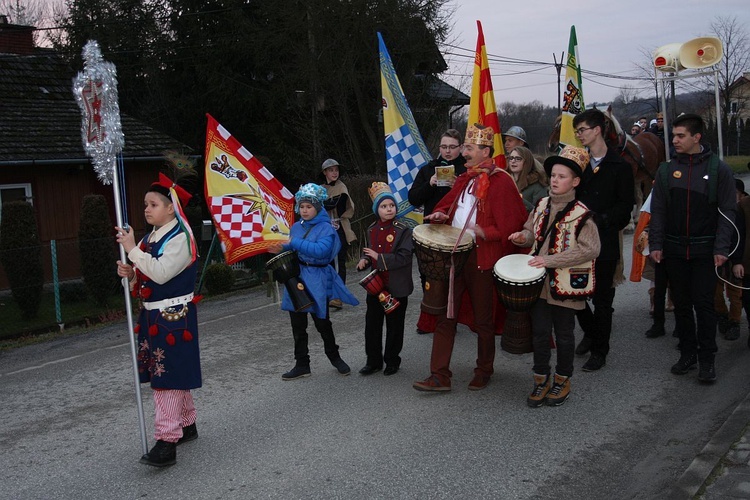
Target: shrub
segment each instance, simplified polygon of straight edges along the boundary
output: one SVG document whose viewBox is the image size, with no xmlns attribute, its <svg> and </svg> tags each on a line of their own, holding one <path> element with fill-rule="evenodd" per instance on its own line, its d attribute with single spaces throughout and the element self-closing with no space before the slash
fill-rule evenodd
<svg viewBox="0 0 750 500">
<path fill-rule="evenodd" d="M 36 316 L 41 302 L 43 279 L 43 273 L 41 257 L 41 249 L 35 215 L 32 205 L 25 201 L 15 201 L 2 204 L 2 219 L 0 223 L 0 259 L 2 263 L 10 284 L 12 295 L 18 306 L 24 319 L 30 319 Z"/>
<path fill-rule="evenodd" d="M 85 301 L 87 295 L 85 285 L 80 282 L 68 282 L 64 283 L 61 283 L 59 287 L 60 301 L 65 304 L 71 304 Z"/>
<path fill-rule="evenodd" d="M 204 282 L 207 289 L 211 295 L 216 295 L 229 292 L 231 290 L 235 280 L 234 273 L 230 266 L 229 266 L 224 263 L 213 263 L 206 268 Z"/>
<path fill-rule="evenodd" d="M 113 234 L 113 225 L 109 216 L 109 209 L 105 198 L 101 195 L 85 195 L 82 204 L 79 231 L 79 241 L 81 257 L 81 272 L 87 291 L 97 305 L 106 306 L 115 289 L 118 282 L 116 271 L 116 255 Z"/>
</svg>

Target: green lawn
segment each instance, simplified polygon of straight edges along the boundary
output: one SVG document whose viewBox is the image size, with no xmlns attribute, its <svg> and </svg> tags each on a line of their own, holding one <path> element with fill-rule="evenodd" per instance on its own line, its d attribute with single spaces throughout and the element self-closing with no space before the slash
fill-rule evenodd
<svg viewBox="0 0 750 500">
<path fill-rule="evenodd" d="M 735 173 L 742 174 L 750 173 L 748 169 L 748 162 L 750 162 L 750 156 L 725 156 L 724 160 L 732 169 Z"/>
</svg>

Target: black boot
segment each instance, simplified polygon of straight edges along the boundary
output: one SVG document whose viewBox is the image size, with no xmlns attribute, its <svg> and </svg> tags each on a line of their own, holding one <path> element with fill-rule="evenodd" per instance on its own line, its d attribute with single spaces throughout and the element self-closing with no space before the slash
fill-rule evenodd
<svg viewBox="0 0 750 500">
<path fill-rule="evenodd" d="M 182 428 L 183 436 L 178 440 L 176 444 L 179 445 L 184 443 L 190 441 L 194 440 L 198 438 L 197 428 L 195 423 L 190 425 Z"/>
<path fill-rule="evenodd" d="M 590 338 L 584 336 L 580 343 L 578 345 L 575 350 L 575 354 L 580 355 L 585 355 L 590 351 L 594 341 Z"/>
<path fill-rule="evenodd" d="M 140 463 L 158 467 L 162 467 L 176 464 L 176 443 L 172 443 L 160 440 L 158 440 L 152 449 L 141 457 Z"/>
<path fill-rule="evenodd" d="M 292 369 L 282 375 L 282 380 L 288 381 L 289 380 L 293 380 L 304 377 L 308 377 L 311 375 L 311 371 L 309 365 L 296 365 Z"/>
<path fill-rule="evenodd" d="M 658 326 L 655 322 L 650 329 L 645 333 L 646 338 L 656 338 L 662 336 L 666 334 L 663 324 Z"/>
</svg>

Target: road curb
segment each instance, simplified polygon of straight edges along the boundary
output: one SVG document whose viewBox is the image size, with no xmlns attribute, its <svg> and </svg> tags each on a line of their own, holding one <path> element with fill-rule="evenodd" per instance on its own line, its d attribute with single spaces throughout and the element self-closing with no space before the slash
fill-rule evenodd
<svg viewBox="0 0 750 500">
<path fill-rule="evenodd" d="M 750 393 L 742 400 L 724 423 L 694 459 L 686 470 L 678 480 L 668 498 L 675 499 L 693 498 L 700 490 L 720 462 L 730 450 L 732 445 L 742 438 L 741 433 L 746 427 L 750 421 Z"/>
</svg>

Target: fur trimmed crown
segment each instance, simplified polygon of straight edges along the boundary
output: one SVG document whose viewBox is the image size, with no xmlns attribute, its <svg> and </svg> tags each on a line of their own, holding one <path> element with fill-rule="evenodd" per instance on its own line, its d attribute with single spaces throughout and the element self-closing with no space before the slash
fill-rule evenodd
<svg viewBox="0 0 750 500">
<path fill-rule="evenodd" d="M 379 195 L 384 194 L 392 195 L 392 192 L 390 188 L 387 183 L 381 182 L 373 182 L 368 189 L 368 193 L 372 201 L 375 201 Z"/>
<path fill-rule="evenodd" d="M 467 129 L 465 139 L 465 143 L 468 143 L 486 146 L 493 146 L 494 142 L 494 132 L 492 128 L 483 126 L 479 124 L 472 124 Z"/>
</svg>

